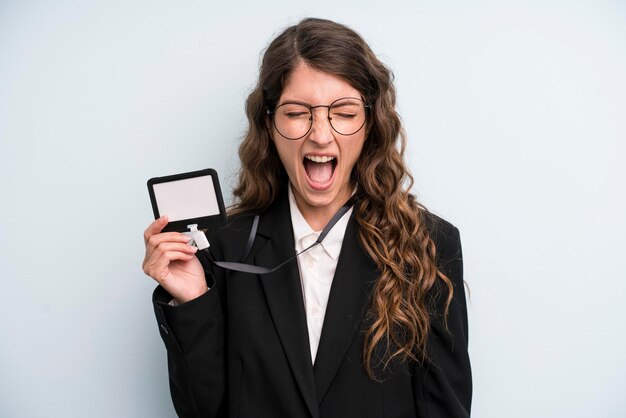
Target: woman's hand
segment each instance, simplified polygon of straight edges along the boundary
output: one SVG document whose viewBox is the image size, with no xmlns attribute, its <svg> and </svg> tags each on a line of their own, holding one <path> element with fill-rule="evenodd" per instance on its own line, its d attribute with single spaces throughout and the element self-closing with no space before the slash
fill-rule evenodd
<svg viewBox="0 0 626 418">
<path fill-rule="evenodd" d="M 208 290 L 203 267 L 195 255 L 197 248 L 188 244 L 189 238 L 186 234 L 175 232 L 160 233 L 167 224 L 169 220 L 164 216 L 150 224 L 144 233 L 144 240 L 146 248 L 145 256 L 142 266 L 144 272 L 155 280 L 171 295 L 180 303 L 189 301 L 203 294 Z"/>
</svg>

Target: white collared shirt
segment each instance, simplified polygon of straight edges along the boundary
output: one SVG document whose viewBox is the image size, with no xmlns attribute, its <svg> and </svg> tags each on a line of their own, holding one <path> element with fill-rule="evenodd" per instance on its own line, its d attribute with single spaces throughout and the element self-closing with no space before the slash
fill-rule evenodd
<svg viewBox="0 0 626 418">
<path fill-rule="evenodd" d="M 312 248 L 298 257 L 298 263 L 305 307 L 312 362 L 314 363 L 320 339 L 330 291 L 346 229 L 352 211 L 351 207 L 330 231 L 321 244 Z M 306 221 L 298 208 L 290 184 L 289 189 L 289 201 L 291 218 L 294 234 L 295 249 L 298 253 L 308 247 L 316 241 L 321 231 L 315 232 Z"/>
</svg>

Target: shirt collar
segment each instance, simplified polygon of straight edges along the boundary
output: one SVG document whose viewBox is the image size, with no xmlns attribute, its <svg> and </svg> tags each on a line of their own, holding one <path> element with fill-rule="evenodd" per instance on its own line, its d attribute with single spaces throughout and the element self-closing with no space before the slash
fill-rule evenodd
<svg viewBox="0 0 626 418">
<path fill-rule="evenodd" d="M 311 245 L 322 231 L 314 231 L 303 216 L 298 207 L 290 184 L 288 190 L 291 218 L 294 234 L 294 238 L 296 245 L 296 250 L 301 251 Z M 354 208 L 350 208 L 334 226 L 322 242 L 321 245 L 331 258 L 337 260 L 339 256 L 345 233 L 350 216 Z"/>
</svg>

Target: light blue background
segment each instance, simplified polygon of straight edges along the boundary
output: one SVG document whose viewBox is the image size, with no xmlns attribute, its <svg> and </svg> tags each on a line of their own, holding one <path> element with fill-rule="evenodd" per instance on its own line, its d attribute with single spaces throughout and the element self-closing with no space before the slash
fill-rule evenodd
<svg viewBox="0 0 626 418">
<path fill-rule="evenodd" d="M 168 390 L 165 353 L 154 321 L 150 299 L 154 283 L 141 272 L 142 231 L 152 218 L 145 181 L 150 177 L 210 167 L 219 171 L 228 201 L 237 165 L 236 147 L 246 125 L 242 102 L 255 83 L 261 50 L 284 27 L 310 15 L 335 19 L 357 29 L 395 73 L 401 112 L 409 138 L 407 158 L 417 181 L 415 189 L 423 204 L 460 227 L 464 246 L 466 278 L 471 290 L 471 348 L 475 387 L 473 417 L 626 417 L 626 308 L 625 223 L 626 205 L 626 4 L 622 1 L 372 1 L 258 2 L 62 0 L 47 2 L 3 0 L 0 11 L 0 417 L 173 417 Z"/>
</svg>

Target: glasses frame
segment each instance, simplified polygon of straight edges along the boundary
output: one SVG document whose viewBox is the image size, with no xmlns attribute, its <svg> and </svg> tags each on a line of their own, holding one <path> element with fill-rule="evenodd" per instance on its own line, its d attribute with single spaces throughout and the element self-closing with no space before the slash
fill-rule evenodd
<svg viewBox="0 0 626 418">
<path fill-rule="evenodd" d="M 355 97 L 343 97 L 333 101 L 333 102 L 328 105 L 318 105 L 312 106 L 305 103 L 294 101 L 285 102 L 277 106 L 273 109 L 267 109 L 267 114 L 272 117 L 272 123 L 277 132 L 284 138 L 288 140 L 298 140 L 307 136 L 310 132 L 313 126 L 314 118 L 314 114 L 313 109 L 320 108 L 327 108 L 327 118 L 332 129 L 338 134 L 344 136 L 348 136 L 353 135 L 360 131 L 364 127 L 367 122 L 368 116 L 368 110 L 372 107 L 361 98 Z M 361 126 L 353 132 L 348 134 L 341 133 L 333 126 L 332 119 L 330 115 L 330 108 L 336 103 L 342 100 L 345 100 L 350 99 L 358 100 L 363 103 L 365 114 L 364 120 Z M 281 107 L 290 104 L 296 104 L 308 108 L 310 115 L 309 122 L 309 127 L 305 134 L 296 138 L 291 138 L 284 135 L 277 127 L 275 115 L 277 110 Z"/>
</svg>

